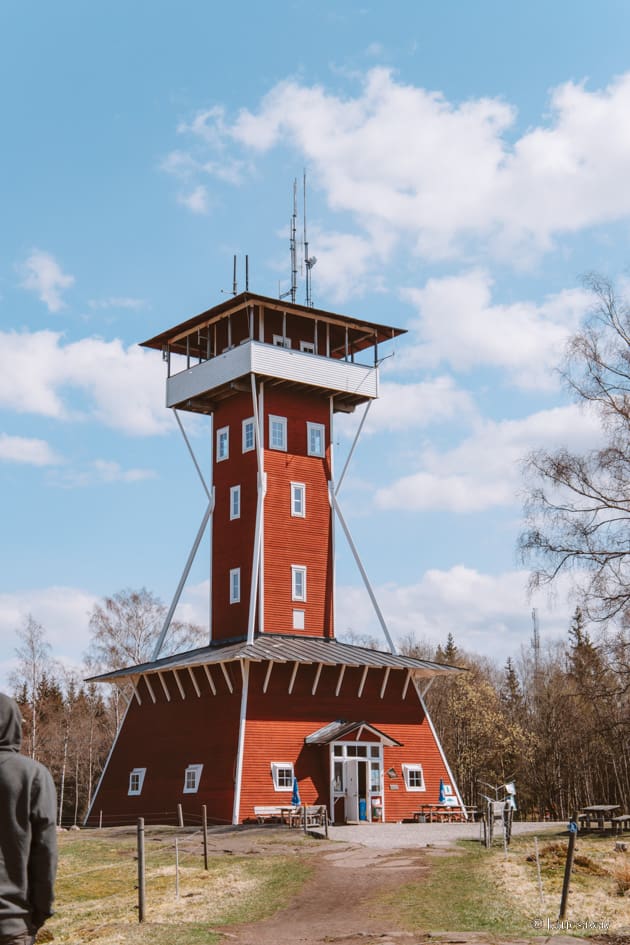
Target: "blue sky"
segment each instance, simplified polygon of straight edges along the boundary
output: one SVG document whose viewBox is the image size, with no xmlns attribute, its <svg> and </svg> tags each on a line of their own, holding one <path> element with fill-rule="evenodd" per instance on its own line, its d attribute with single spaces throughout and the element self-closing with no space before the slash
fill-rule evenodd
<svg viewBox="0 0 630 945">
<path fill-rule="evenodd" d="M 285 3 L 218 5 L 195 2 L 4 2 L 0 10 L 0 95 L 2 106 L 0 269 L 0 466 L 3 530 L 0 578 L 0 676 L 10 669 L 16 630 L 28 612 L 45 626 L 57 657 L 76 664 L 87 645 L 87 615 L 97 599 L 126 587 L 145 586 L 169 601 L 203 513 L 203 494 L 176 426 L 163 406 L 163 364 L 136 343 L 220 301 L 231 288 L 233 254 L 249 254 L 251 289 L 271 296 L 288 287 L 288 234 L 292 181 L 307 169 L 314 304 L 409 329 L 383 367 L 383 397 L 374 408 L 343 491 L 342 505 L 394 635 L 443 640 L 450 631 L 460 645 L 504 661 L 530 639 L 532 605 L 538 606 L 543 639 L 564 634 L 573 604 L 562 587 L 555 602 L 527 599 L 515 545 L 521 522 L 519 459 L 534 446 L 587 448 L 597 442 L 597 426 L 568 403 L 554 372 L 565 342 L 589 308 L 580 276 L 594 269 L 625 280 L 630 212 L 630 55 L 627 48 L 630 8 L 620 1 L 515 5 L 497 2 Z M 378 632 L 353 563 L 342 549 L 339 562 L 338 631 Z M 204 621 L 206 564 L 201 553 L 182 604 L 182 616 Z M 207 428 L 197 420 L 188 428 L 199 456 L 208 459 Z M 337 425 L 338 463 L 347 449 L 356 417 Z"/>
</svg>

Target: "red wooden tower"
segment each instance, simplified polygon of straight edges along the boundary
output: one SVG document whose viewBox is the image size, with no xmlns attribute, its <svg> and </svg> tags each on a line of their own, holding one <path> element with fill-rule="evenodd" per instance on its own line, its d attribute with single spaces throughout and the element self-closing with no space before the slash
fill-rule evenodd
<svg viewBox="0 0 630 945">
<path fill-rule="evenodd" d="M 457 790 L 424 705 L 422 693 L 436 675 L 453 672 L 455 668 L 397 655 L 341 512 L 337 495 L 346 469 L 335 479 L 332 444 L 333 415 L 369 405 L 378 395 L 378 365 L 381 348 L 402 330 L 245 292 L 143 343 L 160 351 L 168 365 L 166 403 L 172 409 L 211 415 L 213 444 L 212 479 L 207 483 L 195 461 L 209 500 L 197 538 L 151 662 L 103 675 L 98 679 L 133 683 L 133 695 L 87 819 L 120 822 L 139 815 L 156 820 L 172 819 L 178 803 L 198 809 L 205 803 L 212 820 L 238 823 L 253 816 L 255 806 L 288 805 L 296 778 L 303 803 L 327 804 L 333 820 L 404 819 L 424 803 L 437 801 L 440 784 L 456 800 Z M 389 644 L 389 653 L 336 642 L 334 631 L 334 552 L 338 522 L 348 539 Z M 160 659 L 161 648 L 192 561 L 209 522 L 211 541 L 211 608 L 208 646 Z"/>
</svg>

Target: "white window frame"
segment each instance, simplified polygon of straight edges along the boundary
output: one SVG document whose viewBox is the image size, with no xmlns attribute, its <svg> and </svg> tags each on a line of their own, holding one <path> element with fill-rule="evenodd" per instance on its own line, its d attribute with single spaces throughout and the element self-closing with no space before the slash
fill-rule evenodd
<svg viewBox="0 0 630 945">
<path fill-rule="evenodd" d="M 269 415 L 269 449 L 287 452 L 287 418 L 275 415 Z M 274 424 L 279 424 L 282 432 L 282 445 L 275 445 L 273 436 Z"/>
<path fill-rule="evenodd" d="M 291 565 L 291 583 L 292 601 L 307 601 L 307 567 L 300 565 Z M 301 591 L 298 585 L 298 581 L 301 577 Z"/>
<path fill-rule="evenodd" d="M 297 517 L 306 518 L 306 486 L 304 483 L 296 482 L 290 482 L 291 494 L 291 506 L 290 511 L 292 517 Z M 301 511 L 296 510 L 296 498 L 298 501 Z"/>
<path fill-rule="evenodd" d="M 221 428 L 217 429 L 216 436 L 216 461 L 219 462 L 229 459 L 229 425 Z M 224 440 L 225 444 L 225 450 L 224 455 L 221 444 Z"/>
<path fill-rule="evenodd" d="M 271 772 L 275 791 L 293 791 L 294 771 L 294 767 L 292 763 L 286 762 L 271 762 Z M 281 777 L 283 782 L 289 779 L 289 784 L 281 783 Z M 288 772 L 288 776 L 285 775 L 286 772 Z"/>
<path fill-rule="evenodd" d="M 240 519 L 241 514 L 241 485 L 236 485 L 231 487 L 230 488 L 230 520 Z"/>
<path fill-rule="evenodd" d="M 289 349 L 291 348 L 291 340 L 289 337 L 278 334 L 273 334 L 273 345 L 283 347 Z"/>
<path fill-rule="evenodd" d="M 254 417 L 243 419 L 242 424 L 242 452 L 245 453 L 254 450 L 256 442 L 255 438 Z M 251 445 L 247 445 L 247 431 L 251 426 Z"/>
<path fill-rule="evenodd" d="M 192 764 L 185 769 L 184 776 L 183 794 L 188 794 L 197 793 L 203 768 L 203 764 Z"/>
<path fill-rule="evenodd" d="M 293 617 L 292 621 L 293 629 L 296 630 L 305 630 L 305 611 L 301 609 L 293 609 L 292 616 Z"/>
<path fill-rule="evenodd" d="M 135 768 L 130 772 L 129 779 L 128 796 L 137 796 L 141 795 L 146 772 L 146 768 Z M 135 788 L 133 785 L 136 778 L 138 779 Z"/>
<path fill-rule="evenodd" d="M 240 566 L 239 568 L 230 569 L 229 586 L 229 590 L 230 604 L 240 603 L 241 581 Z"/>
<path fill-rule="evenodd" d="M 325 457 L 326 444 L 325 437 L 326 429 L 324 424 L 307 421 L 307 455 L 312 456 L 321 457 Z M 313 448 L 313 435 L 319 432 L 321 435 L 321 452 Z"/>
<path fill-rule="evenodd" d="M 402 771 L 406 790 L 412 792 L 422 792 L 426 791 L 426 785 L 422 765 L 418 763 L 409 763 L 405 764 L 402 764 Z M 411 775 L 416 775 L 419 773 L 421 781 L 421 785 L 411 784 Z"/>
<path fill-rule="evenodd" d="M 315 353 L 315 346 L 314 342 L 312 342 L 301 340 L 300 343 L 300 351 L 304 353 L 308 353 L 313 354 Z"/>
</svg>

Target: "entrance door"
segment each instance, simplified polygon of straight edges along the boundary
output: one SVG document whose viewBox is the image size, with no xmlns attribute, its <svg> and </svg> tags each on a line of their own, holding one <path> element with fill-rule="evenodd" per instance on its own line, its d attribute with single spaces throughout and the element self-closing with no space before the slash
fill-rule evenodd
<svg viewBox="0 0 630 945">
<path fill-rule="evenodd" d="M 346 763 L 346 794 L 345 813 L 346 821 L 359 821 L 359 766 L 360 762 L 356 759 L 348 759 Z"/>
</svg>

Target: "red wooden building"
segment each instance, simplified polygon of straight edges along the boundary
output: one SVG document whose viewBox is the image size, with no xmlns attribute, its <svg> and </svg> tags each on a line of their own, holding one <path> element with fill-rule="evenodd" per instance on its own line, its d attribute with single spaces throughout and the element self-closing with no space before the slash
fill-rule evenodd
<svg viewBox="0 0 630 945">
<path fill-rule="evenodd" d="M 212 821 L 238 823 L 254 816 L 255 806 L 289 806 L 295 777 L 303 804 L 326 804 L 335 822 L 381 819 L 399 822 L 425 803 L 437 803 L 440 784 L 456 799 L 460 798 L 422 698 L 435 676 L 454 672 L 456 668 L 397 655 L 339 506 L 338 494 L 346 468 L 336 476 L 333 460 L 333 417 L 366 406 L 378 396 L 378 365 L 383 345 L 402 332 L 398 329 L 245 292 L 143 343 L 160 351 L 168 366 L 166 401 L 169 408 L 211 415 L 213 434 L 212 478 L 206 483 L 195 459 L 209 502 L 152 661 L 97 677 L 133 685 L 133 694 L 94 799 L 88 821 L 123 822 L 141 815 L 150 820 L 172 820 L 178 803 L 198 813 L 204 803 Z M 342 531 L 348 539 L 389 644 L 389 652 L 376 651 L 336 641 L 334 631 L 334 549 Z M 209 526 L 211 549 L 211 608 L 208 646 L 160 659 L 162 644 L 199 542 Z"/>
</svg>

